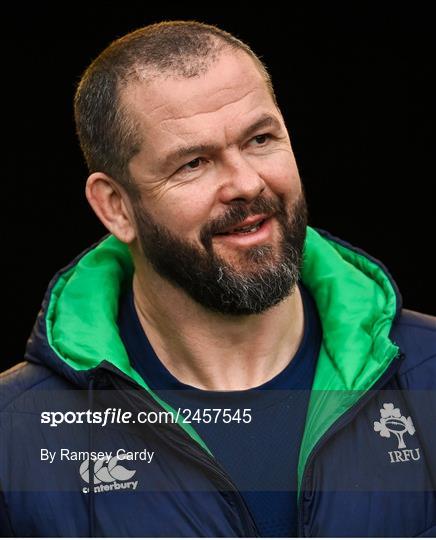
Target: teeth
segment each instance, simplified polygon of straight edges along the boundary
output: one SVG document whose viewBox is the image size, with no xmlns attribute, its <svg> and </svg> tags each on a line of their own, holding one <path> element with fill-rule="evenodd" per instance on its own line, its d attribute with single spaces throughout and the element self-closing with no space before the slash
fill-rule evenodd
<svg viewBox="0 0 436 540">
<path fill-rule="evenodd" d="M 262 223 L 263 222 L 259 222 L 259 223 L 253 226 L 248 226 L 246 227 L 233 229 L 231 232 L 240 232 L 244 233 L 253 232 L 257 231 L 260 227 Z"/>
<path fill-rule="evenodd" d="M 240 228 L 235 228 L 227 232 L 218 233 L 216 233 L 221 235 L 238 234 L 245 234 L 255 232 L 261 227 L 265 220 L 260 220 L 257 224 L 244 227 Z"/>
</svg>

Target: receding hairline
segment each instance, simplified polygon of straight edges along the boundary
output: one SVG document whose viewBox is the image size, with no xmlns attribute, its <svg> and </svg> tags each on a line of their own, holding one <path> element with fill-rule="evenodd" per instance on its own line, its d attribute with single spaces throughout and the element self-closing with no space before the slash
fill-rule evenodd
<svg viewBox="0 0 436 540">
<path fill-rule="evenodd" d="M 134 70 L 120 82 L 119 80 L 117 89 L 119 106 L 123 111 L 123 115 L 127 116 L 132 124 L 134 124 L 136 130 L 140 130 L 141 128 L 138 112 L 134 110 L 134 104 L 127 97 L 132 89 L 138 86 L 146 88 L 157 81 L 182 81 L 197 78 L 208 73 L 225 55 L 242 56 L 251 60 L 252 64 L 272 99 L 273 103 L 278 107 L 275 95 L 270 85 L 268 75 L 262 68 L 262 66 L 258 60 L 245 50 L 238 47 L 229 45 L 227 42 L 223 42 L 223 46 L 219 49 L 219 54 L 214 55 L 213 58 L 208 57 L 207 67 L 198 72 L 195 76 L 185 77 L 181 73 L 175 72 L 170 68 L 160 73 L 155 67 L 145 64 L 137 63 Z M 145 141 L 141 140 L 141 144 Z"/>
<path fill-rule="evenodd" d="M 265 88 L 278 109 L 276 97 L 268 69 L 261 58 L 245 43 L 234 36 L 216 27 L 193 21 L 165 21 L 136 30 L 115 40 L 94 59 L 83 74 L 77 87 L 74 100 L 74 110 L 77 135 L 90 172 L 103 171 L 130 189 L 132 183 L 127 166 L 144 144 L 144 132 L 140 116 L 130 100 L 123 99 L 124 92 L 136 81 L 146 85 L 159 78 L 163 81 L 167 79 L 189 79 L 198 77 L 210 70 L 214 63 L 225 53 L 235 54 L 242 52 L 252 59 L 259 75 L 265 84 Z"/>
<path fill-rule="evenodd" d="M 167 80 L 181 81 L 199 77 L 208 73 L 212 67 L 218 63 L 225 55 L 242 56 L 251 60 L 258 73 L 265 84 L 273 100 L 277 105 L 276 98 L 271 85 L 271 79 L 265 67 L 256 56 L 239 47 L 230 44 L 215 36 L 213 40 L 222 42 L 221 46 L 215 50 L 205 58 L 200 60 L 194 56 L 189 59 L 195 66 L 195 74 L 190 76 L 186 76 L 180 71 L 174 70 L 171 66 L 163 70 L 158 66 L 154 66 L 146 61 L 143 62 L 139 61 L 132 65 L 130 70 L 122 78 L 118 78 L 117 85 L 118 97 L 120 98 L 125 90 L 136 83 L 147 86 L 153 84 L 156 80 L 169 81 Z"/>
<path fill-rule="evenodd" d="M 174 63 L 169 64 L 168 67 L 164 67 L 159 63 L 155 64 L 147 59 L 142 60 L 138 59 L 129 66 L 129 71 L 122 74 L 122 77 L 118 77 L 118 83 L 122 85 L 135 81 L 142 82 L 146 82 L 144 75 L 146 75 L 146 79 L 152 81 L 160 78 L 164 80 L 171 79 L 182 79 L 194 78 L 208 72 L 211 67 L 226 53 L 235 53 L 242 52 L 251 58 L 251 54 L 243 49 L 233 44 L 226 42 L 223 38 L 215 36 L 208 36 L 212 45 L 208 51 L 206 56 L 200 57 L 195 54 L 185 54 L 179 68 L 175 67 Z M 189 64 L 192 66 L 191 73 L 187 74 L 185 66 Z"/>
</svg>

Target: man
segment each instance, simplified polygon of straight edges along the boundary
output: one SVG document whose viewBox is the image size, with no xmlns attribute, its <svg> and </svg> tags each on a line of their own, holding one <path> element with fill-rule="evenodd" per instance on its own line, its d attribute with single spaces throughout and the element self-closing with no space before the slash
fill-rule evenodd
<svg viewBox="0 0 436 540">
<path fill-rule="evenodd" d="M 8 536 L 429 536 L 436 531 L 435 385 L 436 325 L 434 318 L 402 309 L 399 292 L 383 265 L 358 249 L 308 226 L 303 190 L 288 135 L 266 68 L 247 46 L 227 33 L 202 23 L 178 21 L 145 27 L 111 44 L 87 69 L 76 92 L 75 107 L 78 136 L 91 173 L 85 186 L 88 201 L 110 234 L 78 257 L 51 281 L 22 363 L 2 376 L 0 531 Z"/>
</svg>

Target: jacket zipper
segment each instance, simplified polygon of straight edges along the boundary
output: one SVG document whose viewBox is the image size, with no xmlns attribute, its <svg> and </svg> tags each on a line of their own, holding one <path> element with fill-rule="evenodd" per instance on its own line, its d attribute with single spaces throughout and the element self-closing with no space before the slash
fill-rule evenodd
<svg viewBox="0 0 436 540">
<path fill-rule="evenodd" d="M 304 494 L 309 484 L 309 478 L 312 472 L 312 464 L 316 456 L 328 440 L 337 432 L 350 422 L 363 407 L 367 404 L 377 391 L 385 385 L 394 375 L 398 369 L 405 355 L 400 351 L 393 360 L 388 368 L 375 383 L 357 402 L 332 424 L 332 425 L 322 436 L 315 445 L 310 454 L 305 466 L 302 478 L 298 504 L 298 537 L 304 537 Z"/>
<path fill-rule="evenodd" d="M 190 452 L 187 454 L 189 458 L 193 458 L 197 461 L 210 472 L 219 479 L 219 490 L 226 491 L 233 495 L 238 503 L 244 509 L 246 516 L 240 516 L 247 536 L 254 537 L 261 537 L 253 517 L 245 501 L 233 481 L 220 465 L 216 459 L 208 454 L 195 442 L 194 444 L 191 438 L 179 425 L 168 424 L 168 429 L 172 429 L 175 435 L 182 438 L 188 444 Z M 145 394 L 146 390 L 122 372 L 115 368 L 110 363 L 103 361 L 95 370 L 101 373 L 109 372 L 109 378 L 115 389 L 120 390 L 124 390 L 127 386 L 134 390 L 141 391 L 134 395 L 150 409 L 158 412 L 164 410 L 154 399 Z M 182 445 L 177 447 L 177 451 L 186 453 Z M 117 379 L 123 380 L 126 384 L 126 386 L 119 385 Z"/>
</svg>

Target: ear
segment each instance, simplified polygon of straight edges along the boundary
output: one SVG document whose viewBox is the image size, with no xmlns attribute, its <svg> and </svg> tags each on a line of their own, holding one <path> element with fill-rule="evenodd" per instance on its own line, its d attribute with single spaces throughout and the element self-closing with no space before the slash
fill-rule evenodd
<svg viewBox="0 0 436 540">
<path fill-rule="evenodd" d="M 90 175 L 87 180 L 85 193 L 88 201 L 97 216 L 106 228 L 116 237 L 121 241 L 125 243 L 130 243 L 136 238 L 136 233 L 128 196 L 112 178 L 101 172 L 95 172 Z"/>
</svg>

